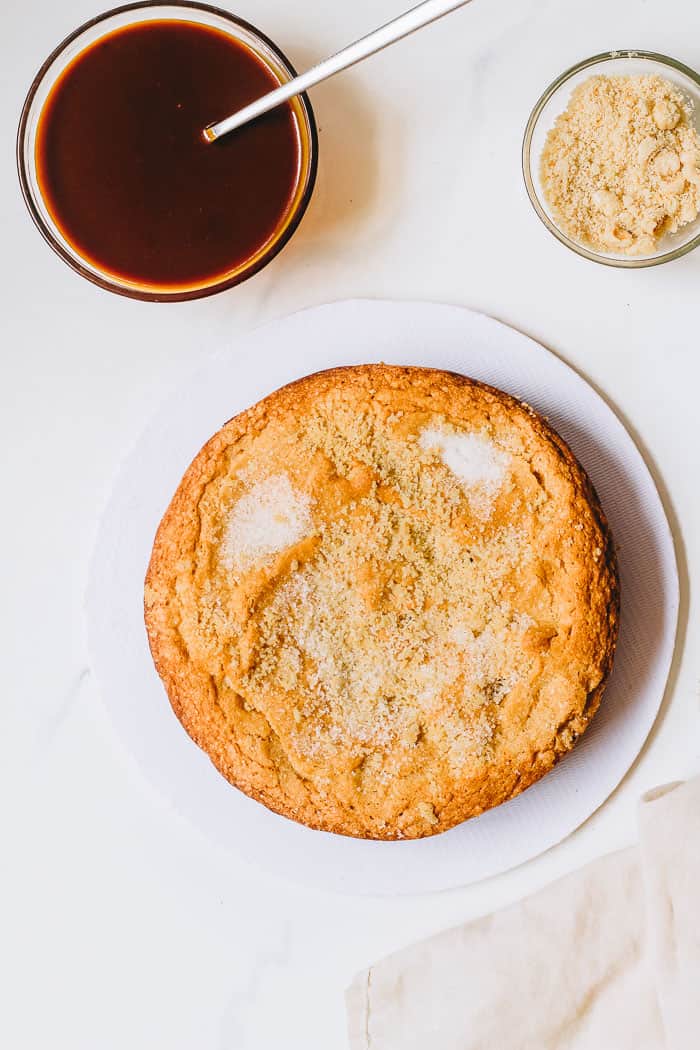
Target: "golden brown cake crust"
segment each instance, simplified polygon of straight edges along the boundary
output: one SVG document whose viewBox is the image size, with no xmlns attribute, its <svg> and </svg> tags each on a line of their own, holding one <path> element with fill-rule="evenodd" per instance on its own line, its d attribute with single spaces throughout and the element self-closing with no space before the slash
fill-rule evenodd
<svg viewBox="0 0 700 1050">
<path fill-rule="evenodd" d="M 618 629 L 619 586 L 612 538 L 594 490 L 572 453 L 541 416 L 509 395 L 459 375 L 430 369 L 369 365 L 320 372 L 284 387 L 228 422 L 202 449 L 187 471 L 159 527 L 146 579 L 145 617 L 153 658 L 174 710 L 186 730 L 230 782 L 271 809 L 314 828 L 375 839 L 417 838 L 445 830 L 517 795 L 544 775 L 572 747 L 598 708 L 612 664 Z"/>
</svg>

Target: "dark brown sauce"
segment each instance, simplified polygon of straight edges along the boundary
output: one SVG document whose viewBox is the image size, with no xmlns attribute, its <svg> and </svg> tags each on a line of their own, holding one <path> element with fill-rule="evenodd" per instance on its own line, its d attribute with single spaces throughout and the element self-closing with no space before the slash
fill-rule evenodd
<svg viewBox="0 0 700 1050">
<path fill-rule="evenodd" d="M 128 26 L 105 36 L 76 57 L 57 81 L 42 111 L 37 134 L 36 159 L 40 190 L 57 227 L 79 254 L 103 270 L 143 286 L 175 289 L 213 283 L 251 258 L 273 237 L 288 212 L 299 180 L 300 146 L 296 118 L 289 104 L 211 145 L 203 141 L 201 129 L 277 86 L 274 76 L 254 53 L 221 31 L 181 21 L 154 21 Z"/>
</svg>

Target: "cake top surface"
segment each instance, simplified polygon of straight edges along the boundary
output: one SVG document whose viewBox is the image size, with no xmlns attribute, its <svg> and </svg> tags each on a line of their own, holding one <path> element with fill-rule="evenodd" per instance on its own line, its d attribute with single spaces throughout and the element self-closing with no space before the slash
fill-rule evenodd
<svg viewBox="0 0 700 1050">
<path fill-rule="evenodd" d="M 594 493 L 571 453 L 539 416 L 507 395 L 445 372 L 366 365 L 318 374 L 282 389 L 230 422 L 205 446 L 188 471 L 159 530 L 146 587 L 146 615 L 153 655 L 179 718 L 229 780 L 272 808 L 316 827 L 379 838 L 421 836 L 442 829 L 516 794 L 549 768 L 583 730 L 595 709 L 612 660 L 617 620 L 617 587 L 611 541 Z"/>
</svg>

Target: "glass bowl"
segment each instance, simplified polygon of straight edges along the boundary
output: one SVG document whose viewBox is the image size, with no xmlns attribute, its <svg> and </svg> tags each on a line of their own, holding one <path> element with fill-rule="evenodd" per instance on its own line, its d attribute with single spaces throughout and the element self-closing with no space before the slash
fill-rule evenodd
<svg viewBox="0 0 700 1050">
<path fill-rule="evenodd" d="M 562 74 L 549 86 L 534 107 L 526 126 L 522 149 L 522 167 L 526 188 L 533 207 L 548 230 L 563 244 L 581 256 L 604 265 L 625 268 L 648 267 L 678 258 L 700 245 L 700 217 L 673 234 L 664 235 L 655 253 L 630 256 L 596 250 L 573 240 L 561 229 L 545 197 L 539 173 L 540 159 L 547 134 L 560 114 L 565 110 L 572 92 L 577 86 L 593 75 L 626 75 L 657 74 L 672 82 L 693 103 L 693 121 L 700 132 L 700 76 L 690 68 L 672 58 L 651 52 L 634 50 L 603 53 L 580 62 Z"/>
<path fill-rule="evenodd" d="M 297 96 L 291 102 L 299 137 L 300 161 L 295 190 L 277 228 L 255 254 L 227 272 L 207 282 L 182 286 L 161 287 L 139 283 L 101 268 L 97 263 L 84 257 L 62 234 L 43 199 L 37 175 L 36 141 L 40 115 L 53 87 L 63 72 L 76 56 L 99 39 L 122 27 L 149 21 L 172 20 L 192 22 L 219 30 L 231 36 L 257 55 L 281 84 L 296 76 L 294 68 L 277 46 L 253 26 L 220 9 L 199 3 L 170 3 L 165 0 L 147 0 L 113 9 L 87 22 L 67 37 L 45 61 L 31 85 L 21 113 L 17 139 L 17 164 L 22 192 L 33 221 L 51 248 L 78 273 L 104 289 L 144 301 L 182 301 L 203 297 L 236 285 L 260 270 L 278 254 L 295 231 L 307 207 L 314 188 L 318 159 L 318 136 L 312 107 L 306 95 Z"/>
</svg>

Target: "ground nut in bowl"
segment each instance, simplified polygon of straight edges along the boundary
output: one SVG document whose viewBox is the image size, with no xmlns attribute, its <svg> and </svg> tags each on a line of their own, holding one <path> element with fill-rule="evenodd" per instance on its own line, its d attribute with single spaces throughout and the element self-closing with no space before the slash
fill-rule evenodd
<svg viewBox="0 0 700 1050">
<path fill-rule="evenodd" d="M 541 220 L 556 238 L 580 255 L 606 265 L 635 268 L 653 265 L 682 256 L 700 243 L 700 77 L 693 70 L 665 56 L 639 51 L 618 51 L 595 56 L 566 71 L 542 95 L 528 120 L 523 143 L 523 174 L 530 199 Z"/>
</svg>

